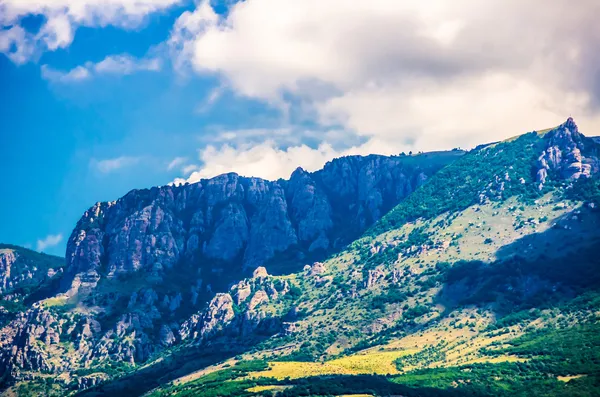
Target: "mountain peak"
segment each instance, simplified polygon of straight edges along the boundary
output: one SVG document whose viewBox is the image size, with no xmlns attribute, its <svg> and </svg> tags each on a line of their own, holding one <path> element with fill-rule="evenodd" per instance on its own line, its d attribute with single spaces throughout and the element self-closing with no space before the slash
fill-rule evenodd
<svg viewBox="0 0 600 397">
<path fill-rule="evenodd" d="M 599 167 L 597 155 L 594 151 L 590 152 L 589 148 L 595 146 L 595 141 L 586 138 L 583 134 L 579 132 L 577 125 L 571 116 L 566 121 L 566 122 L 551 130 L 546 134 L 543 135 L 547 143 L 544 151 L 538 159 L 539 167 L 537 178 L 540 183 L 539 187 L 541 189 L 550 170 L 555 171 L 564 179 L 569 180 L 573 180 L 583 177 L 588 177 L 598 172 Z"/>
<path fill-rule="evenodd" d="M 573 132 L 579 132 L 578 129 L 577 125 L 572 117 L 570 116 L 566 121 L 566 122 L 561 125 Z"/>
</svg>

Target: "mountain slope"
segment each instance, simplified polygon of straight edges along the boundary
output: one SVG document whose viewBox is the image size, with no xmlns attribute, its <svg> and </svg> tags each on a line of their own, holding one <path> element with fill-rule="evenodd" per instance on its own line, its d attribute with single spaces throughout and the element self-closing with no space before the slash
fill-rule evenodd
<svg viewBox="0 0 600 397">
<path fill-rule="evenodd" d="M 600 249 L 600 145 L 580 133 L 572 118 L 556 128 L 527 134 L 460 154 L 409 194 L 384 216 L 398 190 L 396 167 L 403 169 L 420 156 L 395 158 L 392 168 L 363 159 L 341 159 L 330 178 L 321 173 L 307 174 L 298 170 L 290 181 L 265 186 L 284 193 L 289 222 L 289 229 L 304 243 L 271 252 L 247 278 L 235 282 L 231 268 L 242 273 L 249 242 L 235 259 L 207 262 L 203 248 L 200 259 L 215 269 L 211 290 L 196 298 L 210 300 L 206 306 L 190 304 L 195 289 L 173 294 L 174 288 L 199 284 L 184 267 L 145 265 L 134 271 L 109 255 L 137 258 L 139 243 L 161 208 L 161 219 L 182 217 L 183 212 L 168 212 L 164 204 L 190 197 L 188 187 L 143 191 L 87 213 L 73 234 L 75 247 L 68 261 L 74 268 L 62 286 L 71 293 L 40 302 L 13 322 L 6 346 L 35 361 L 26 374 L 39 378 L 13 388 L 21 394 L 76 393 L 81 395 L 224 396 L 266 395 L 276 391 L 280 396 L 364 394 L 511 396 L 596 395 L 600 388 L 598 321 Z M 225 191 L 236 192 L 242 185 L 244 193 L 232 220 L 243 212 L 250 219 L 279 219 L 268 204 L 251 212 L 245 201 L 255 180 L 244 180 Z M 331 242 L 352 238 L 368 227 L 375 210 L 383 217 L 347 247 L 341 243 L 313 257 L 309 246 L 320 239 L 319 233 L 302 233 L 314 226 Z M 43 344 L 17 344 L 41 324 Z M 239 235 L 236 221 L 224 222 L 223 238 Z M 171 257 L 157 242 L 141 251 Z M 49 386 L 40 380 L 39 369 L 62 381 Z M 157 228 L 156 241 L 168 241 L 173 231 Z M 308 263 L 303 269 L 286 275 L 293 265 Z M 128 242 L 123 250 L 114 250 L 119 242 Z M 59 323 L 68 324 L 68 333 L 60 330 Z"/>
<path fill-rule="evenodd" d="M 1 357 L 5 366 L 2 373 L 8 380 L 41 373 L 78 373 L 76 380 L 68 379 L 64 383 L 84 389 L 107 376 L 89 376 L 84 368 L 95 365 L 115 365 L 119 372 L 133 367 L 178 341 L 180 325 L 195 312 L 205 307 L 216 292 L 223 291 L 261 264 L 269 265 L 270 270 L 284 273 L 301 268 L 307 258 L 321 258 L 340 249 L 443 166 L 464 154 L 458 150 L 408 156 L 350 156 L 332 161 L 322 170 L 310 174 L 298 168 L 288 180 L 271 181 L 228 174 L 190 185 L 170 186 L 134 191 L 114 202 L 97 204 L 84 214 L 69 239 L 64 273 L 53 297 L 37 303 L 19 317 L 8 327 Z M 45 343 L 37 344 L 30 337 L 33 329 Z"/>
<path fill-rule="evenodd" d="M 288 278 L 268 276 L 260 283 L 244 282 L 234 286 L 228 296 L 218 296 L 222 314 L 231 309 L 231 318 L 220 322 L 220 334 L 201 334 L 207 322 L 196 322 L 197 334 L 187 332 L 182 336 L 199 346 L 240 337 L 239 319 L 251 313 L 283 320 L 277 333 L 236 359 L 261 361 L 264 369 L 250 371 L 250 381 L 244 375 L 228 374 L 217 367 L 187 376 L 155 391 L 152 395 L 223 394 L 221 382 L 211 383 L 210 376 L 227 376 L 236 381 L 227 385 L 230 395 L 253 395 L 252 386 L 285 388 L 280 395 L 305 395 L 307 385 L 321 385 L 314 390 L 328 390 L 318 376 L 329 375 L 389 374 L 385 381 L 417 387 L 457 388 L 462 395 L 587 395 L 597 392 L 597 353 L 597 338 L 589 337 L 597 323 L 598 281 L 600 230 L 598 167 L 598 147 L 580 135 L 571 119 L 546 134 L 527 134 L 517 139 L 478 149 L 445 168 L 393 210 L 369 231 L 368 235 L 324 263 L 317 263 Z M 571 352 L 553 348 L 547 357 L 537 345 L 545 337 L 572 341 Z M 268 285 L 285 281 L 299 290 L 292 296 L 270 294 Z M 344 387 L 345 378 L 326 379 L 325 384 L 347 393 L 362 391 L 357 385 Z M 361 382 L 372 385 L 371 393 L 385 395 L 388 384 L 380 384 L 376 377 Z M 133 380 L 101 387 L 98 392 L 116 392 L 125 385 L 135 387 Z M 547 153 L 559 153 L 562 159 L 546 169 L 543 160 Z M 565 360 L 567 354 L 580 358 L 579 365 Z M 575 168 L 571 153 L 583 153 Z M 539 176 L 542 168 L 548 170 L 544 180 Z M 431 389 L 421 395 L 435 395 Z M 301 382 L 313 375 L 309 384 Z"/>
</svg>

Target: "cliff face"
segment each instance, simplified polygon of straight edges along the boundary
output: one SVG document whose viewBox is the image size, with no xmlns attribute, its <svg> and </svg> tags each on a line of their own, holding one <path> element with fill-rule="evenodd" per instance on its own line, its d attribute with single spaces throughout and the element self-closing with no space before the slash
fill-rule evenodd
<svg viewBox="0 0 600 397">
<path fill-rule="evenodd" d="M 135 190 L 115 202 L 99 203 L 87 211 L 78 223 L 69 240 L 66 255 L 67 266 L 62 288 L 72 294 L 77 291 L 93 289 L 100 278 L 144 271 L 159 277 L 177 264 L 183 263 L 198 268 L 198 276 L 205 280 L 225 271 L 235 270 L 239 275 L 262 265 L 279 253 L 294 249 L 299 258 L 338 248 L 356 236 L 448 162 L 460 156 L 461 152 L 388 157 L 383 156 L 347 157 L 331 161 L 321 170 L 311 174 L 298 168 L 288 180 L 271 181 L 242 177 L 232 173 L 182 186 L 166 186 L 143 190 Z M 206 281 L 203 288 L 210 288 Z"/>
</svg>

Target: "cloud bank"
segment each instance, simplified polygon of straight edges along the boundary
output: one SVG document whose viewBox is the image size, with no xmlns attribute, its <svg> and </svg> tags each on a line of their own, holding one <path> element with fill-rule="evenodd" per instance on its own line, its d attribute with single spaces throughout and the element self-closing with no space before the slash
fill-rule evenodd
<svg viewBox="0 0 600 397">
<path fill-rule="evenodd" d="M 467 0 L 373 0 L 369 1 L 321 0 L 249 0 L 233 5 L 226 16 L 217 15 L 207 1 L 200 2 L 195 10 L 182 14 L 174 27 L 169 43 L 177 65 L 205 76 L 213 76 L 237 95 L 260 100 L 278 107 L 286 114 L 302 112 L 322 129 L 341 128 L 349 135 L 366 139 L 365 146 L 380 152 L 411 147 L 415 150 L 431 150 L 473 145 L 559 124 L 571 114 L 589 135 L 595 135 L 600 128 L 598 106 L 600 99 L 600 26 L 595 19 L 600 13 L 600 1 L 583 0 L 575 7 L 569 1 Z M 253 153 L 265 153 L 263 176 L 273 174 L 272 169 L 288 170 L 286 165 L 293 155 L 267 142 L 254 147 L 236 146 L 211 147 L 201 152 L 200 160 L 207 164 L 198 174 L 205 176 L 227 169 L 235 156 L 238 170 L 257 172 Z M 311 146 L 310 156 L 320 157 L 328 142 L 324 139 L 321 144 Z M 362 152 L 357 146 L 341 152 Z"/>
</svg>

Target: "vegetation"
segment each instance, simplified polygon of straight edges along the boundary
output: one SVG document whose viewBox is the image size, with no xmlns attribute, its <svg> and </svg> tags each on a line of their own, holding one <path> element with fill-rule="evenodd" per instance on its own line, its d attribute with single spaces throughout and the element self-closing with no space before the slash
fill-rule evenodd
<svg viewBox="0 0 600 397">
<path fill-rule="evenodd" d="M 519 195 L 528 198 L 538 197 L 543 193 L 538 191 L 533 181 L 535 176 L 533 166 L 542 149 L 543 142 L 536 133 L 532 132 L 521 136 L 514 140 L 500 143 L 470 152 L 437 172 L 429 181 L 393 209 L 371 228 L 367 234 L 373 236 L 398 227 L 403 224 L 421 217 L 432 218 L 445 212 L 460 211 L 481 201 L 480 193 L 489 200 L 499 200 Z M 525 183 L 519 182 L 522 177 Z"/>
</svg>

